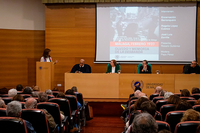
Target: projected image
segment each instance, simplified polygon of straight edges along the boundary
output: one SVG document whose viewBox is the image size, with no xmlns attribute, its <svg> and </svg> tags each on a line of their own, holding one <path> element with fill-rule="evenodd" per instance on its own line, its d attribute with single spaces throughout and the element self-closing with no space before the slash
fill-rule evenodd
<svg viewBox="0 0 200 133">
<path fill-rule="evenodd" d="M 110 10 L 111 30 L 113 31 L 111 35 L 111 41 L 157 41 L 159 36 L 159 8 L 157 7 L 146 8 L 142 7 L 111 7 Z"/>
</svg>

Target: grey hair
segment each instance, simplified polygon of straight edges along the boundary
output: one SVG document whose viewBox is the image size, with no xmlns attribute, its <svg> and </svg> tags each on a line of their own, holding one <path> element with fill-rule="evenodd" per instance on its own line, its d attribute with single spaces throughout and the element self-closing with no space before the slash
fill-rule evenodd
<svg viewBox="0 0 200 133">
<path fill-rule="evenodd" d="M 8 96 L 10 97 L 14 97 L 13 96 L 17 95 L 17 90 L 13 88 L 14 89 L 10 89 L 8 92 Z"/>
<path fill-rule="evenodd" d="M 143 113 L 136 115 L 132 124 L 132 132 L 137 133 L 157 133 L 158 129 L 158 126 L 155 119 L 148 113 Z"/>
<path fill-rule="evenodd" d="M 45 91 L 46 94 L 51 95 L 54 93 L 49 89 Z"/>
<path fill-rule="evenodd" d="M 28 98 L 25 104 L 25 108 L 28 109 L 33 109 L 37 107 L 37 100 L 33 98 Z M 31 102 L 31 100 L 32 100 L 32 101 Z"/>
<path fill-rule="evenodd" d="M 46 93 L 42 92 L 38 94 L 38 98 L 39 102 L 46 102 L 48 99 L 48 97 Z"/>
<path fill-rule="evenodd" d="M 21 112 L 22 110 L 22 106 L 20 102 L 16 101 L 13 101 L 7 104 L 6 113 L 7 116 L 16 117 L 20 117 Z"/>
<path fill-rule="evenodd" d="M 2 106 L 5 105 L 4 99 L 3 101 L 0 97 L 0 108 L 4 107 Z"/>
<path fill-rule="evenodd" d="M 171 95 L 175 95 L 171 92 L 166 92 L 164 95 L 164 99 L 168 99 Z"/>
</svg>

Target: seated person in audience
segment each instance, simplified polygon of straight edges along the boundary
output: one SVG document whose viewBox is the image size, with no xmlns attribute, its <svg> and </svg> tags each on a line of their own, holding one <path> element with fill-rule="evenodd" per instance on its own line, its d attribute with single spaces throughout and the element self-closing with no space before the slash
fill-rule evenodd
<svg viewBox="0 0 200 133">
<path fill-rule="evenodd" d="M 64 93 L 63 92 L 59 92 L 56 97 L 57 98 L 66 98 Z"/>
<path fill-rule="evenodd" d="M 181 103 L 181 98 L 179 96 L 175 95 L 171 95 L 168 99 L 167 104 L 174 104 L 177 105 L 180 101 Z"/>
<path fill-rule="evenodd" d="M 121 70 L 119 63 L 118 65 L 117 62 L 117 61 L 113 59 L 113 61 L 112 59 L 108 65 L 107 64 L 107 69 L 106 73 L 119 73 L 117 72 Z"/>
<path fill-rule="evenodd" d="M 53 95 L 53 92 L 49 89 L 44 92 L 48 95 Z"/>
<path fill-rule="evenodd" d="M 185 100 L 181 100 L 181 102 L 180 102 L 176 105 L 175 110 L 185 110 L 193 108 L 192 107 L 192 105 L 188 102 Z"/>
<path fill-rule="evenodd" d="M 136 115 L 136 116 L 133 121 L 132 126 L 132 132 L 135 133 L 157 133 L 158 129 L 158 126 L 155 119 L 148 113 L 143 113 Z"/>
<path fill-rule="evenodd" d="M 24 102 L 24 100 L 23 96 L 22 96 L 19 94 L 15 95 L 12 99 L 12 101 L 15 101 Z"/>
<path fill-rule="evenodd" d="M 173 133 L 171 131 L 164 129 L 162 130 L 161 130 L 157 133 Z"/>
<path fill-rule="evenodd" d="M 0 100 L 0 108 L 6 108 L 6 106 L 4 100 L 3 101 L 1 97 Z"/>
<path fill-rule="evenodd" d="M 159 95 L 164 97 L 164 94 L 168 91 L 163 90 L 159 93 L 161 94 Z"/>
<path fill-rule="evenodd" d="M 47 113 L 49 112 L 45 109 L 42 110 L 45 112 L 47 118 L 50 131 L 51 131 L 56 127 L 56 123 L 55 123 L 54 119 L 50 113 Z M 33 98 L 28 98 L 26 102 L 25 103 L 25 108 L 28 109 L 36 109 L 37 107 L 37 100 Z"/>
<path fill-rule="evenodd" d="M 20 84 L 19 83 L 16 87 L 17 92 L 18 91 L 22 91 L 23 90 L 23 86 Z"/>
<path fill-rule="evenodd" d="M 190 67 L 188 67 L 188 69 L 186 71 L 187 74 L 199 74 L 200 72 L 200 67 L 198 66 L 196 61 L 192 61 Z"/>
<path fill-rule="evenodd" d="M 74 86 L 70 89 L 73 90 L 75 92 L 77 92 L 77 88 L 78 87 Z"/>
<path fill-rule="evenodd" d="M 136 86 L 134 92 L 136 92 L 138 90 L 142 92 L 142 89 L 140 87 Z"/>
<path fill-rule="evenodd" d="M 5 88 L 1 88 L 0 90 L 0 94 L 8 94 L 8 92 L 7 88 L 3 87 Z"/>
<path fill-rule="evenodd" d="M 134 93 L 135 98 L 136 97 L 139 97 L 139 94 L 142 93 L 140 90 L 136 90 Z"/>
<path fill-rule="evenodd" d="M 16 117 L 16 119 L 20 118 L 22 109 L 22 107 L 21 103 L 20 103 L 17 101 L 13 101 L 9 103 L 8 104 L 6 110 L 6 112 L 7 116 L 12 117 Z M 25 120 L 24 119 L 27 129 L 28 133 L 36 133 L 34 129 L 35 128 L 33 128 L 31 123 Z"/>
<path fill-rule="evenodd" d="M 140 73 L 153 73 L 151 72 L 151 68 L 148 64 L 148 61 L 147 60 L 143 60 L 142 66 L 140 68 Z"/>
<path fill-rule="evenodd" d="M 154 117 L 156 112 L 156 104 L 150 101 L 146 101 L 142 103 L 140 107 L 141 111 L 141 112 L 145 113 L 149 113 L 150 114 Z"/>
<path fill-rule="evenodd" d="M 56 87 L 51 90 L 53 91 L 58 91 L 60 90 Z"/>
<path fill-rule="evenodd" d="M 194 104 L 196 105 L 200 105 L 200 97 Z"/>
<path fill-rule="evenodd" d="M 193 94 L 200 93 L 200 92 L 199 88 L 195 87 L 193 87 L 191 93 Z"/>
<path fill-rule="evenodd" d="M 74 91 L 72 89 L 68 89 L 65 93 L 67 95 L 75 95 Z M 81 104 L 77 101 L 79 109 L 80 107 L 81 109 Z"/>
<path fill-rule="evenodd" d="M 175 95 L 171 92 L 166 92 L 164 95 L 164 99 L 168 99 L 171 95 Z"/>
<path fill-rule="evenodd" d="M 179 96 L 184 97 L 190 97 L 191 96 L 189 91 L 187 89 L 183 89 L 182 91 L 181 89 L 181 95 Z"/>
<path fill-rule="evenodd" d="M 157 86 L 155 89 L 155 92 L 153 93 L 159 93 L 159 95 L 162 90 L 162 87 L 161 86 Z"/>
<path fill-rule="evenodd" d="M 27 86 L 28 87 L 25 87 L 22 93 L 25 94 L 32 94 L 32 90 L 33 92 L 32 88 Z"/>
<path fill-rule="evenodd" d="M 80 60 L 80 64 L 78 64 L 74 65 L 71 71 L 71 73 L 91 73 L 90 66 L 87 64 L 85 64 L 85 61 L 86 60 L 82 59 Z"/>
<path fill-rule="evenodd" d="M 183 114 L 183 117 L 181 118 L 181 122 L 188 121 L 200 121 L 200 113 L 192 109 L 190 109 L 186 110 Z"/>
<path fill-rule="evenodd" d="M 14 89 L 10 89 L 8 92 L 8 96 L 10 97 L 14 97 L 13 96 L 17 95 L 17 90 L 13 88 Z"/>
<path fill-rule="evenodd" d="M 38 98 L 38 92 L 34 92 L 34 90 L 31 95 L 31 97 Z"/>
<path fill-rule="evenodd" d="M 40 88 L 38 86 L 34 86 L 33 89 L 33 91 L 40 91 Z"/>
<path fill-rule="evenodd" d="M 38 101 L 41 102 L 47 102 L 48 101 L 48 97 L 46 93 L 44 92 L 42 92 L 38 94 Z M 60 110 L 61 115 L 60 113 L 62 119 L 62 121 L 65 117 L 63 112 L 61 111 Z"/>
</svg>

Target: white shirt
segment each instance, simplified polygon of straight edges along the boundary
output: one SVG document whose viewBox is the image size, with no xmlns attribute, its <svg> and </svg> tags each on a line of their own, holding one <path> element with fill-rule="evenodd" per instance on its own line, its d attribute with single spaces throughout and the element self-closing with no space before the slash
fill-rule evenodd
<svg viewBox="0 0 200 133">
<path fill-rule="evenodd" d="M 115 73 L 115 67 L 112 67 L 112 73 Z"/>
<path fill-rule="evenodd" d="M 43 55 L 40 60 L 40 62 L 52 62 L 52 58 L 50 57 L 46 58 L 46 59 L 45 61 Z"/>
</svg>

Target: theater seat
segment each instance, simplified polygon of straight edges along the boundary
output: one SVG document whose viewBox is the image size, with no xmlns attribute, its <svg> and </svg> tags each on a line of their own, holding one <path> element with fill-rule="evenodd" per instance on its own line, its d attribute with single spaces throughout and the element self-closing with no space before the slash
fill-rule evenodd
<svg viewBox="0 0 200 133">
<path fill-rule="evenodd" d="M 55 98 L 55 96 L 53 95 L 48 95 L 48 99 Z"/>
<path fill-rule="evenodd" d="M 173 133 L 196 133 L 196 130 L 198 126 L 200 123 L 200 121 L 188 121 L 184 122 L 181 122 L 176 125 L 175 132 Z"/>
<path fill-rule="evenodd" d="M 129 107 L 135 103 L 138 99 L 133 99 L 135 100 L 131 100 L 129 103 Z"/>
<path fill-rule="evenodd" d="M 156 121 L 157 120 L 162 121 L 162 114 L 158 111 L 157 110 L 154 117 Z"/>
<path fill-rule="evenodd" d="M 171 104 L 165 104 L 167 105 L 163 105 L 160 109 L 160 112 L 162 115 L 163 120 L 165 120 L 165 117 L 168 112 L 176 110 L 175 109 L 175 105 Z"/>
<path fill-rule="evenodd" d="M 195 98 L 191 97 L 179 97 L 183 100 L 195 100 Z"/>
<path fill-rule="evenodd" d="M 161 96 L 158 97 L 154 97 L 152 101 L 155 103 L 159 100 L 164 100 L 164 97 L 159 97 Z"/>
<path fill-rule="evenodd" d="M 3 99 L 6 105 L 10 102 L 11 102 L 12 98 L 13 97 L 2 97 L 2 101 Z"/>
<path fill-rule="evenodd" d="M 192 98 L 193 96 L 197 101 L 200 97 L 200 93 L 195 93 L 197 94 L 192 94 Z"/>
<path fill-rule="evenodd" d="M 14 117 L 0 117 L 0 128 L 1 132 L 4 131 L 6 133 L 27 133 L 27 130 L 26 125 L 24 120 L 20 118 L 18 119 L 17 119 Z"/>
<path fill-rule="evenodd" d="M 156 120 L 156 122 L 158 125 L 158 131 L 166 129 L 167 130 L 171 131 L 170 125 L 166 122 Z"/>
<path fill-rule="evenodd" d="M 194 105 L 192 108 L 197 111 L 200 112 L 200 105 Z"/>
<path fill-rule="evenodd" d="M 183 116 L 183 113 L 186 111 L 170 111 L 172 112 L 168 112 L 166 115 L 165 122 L 166 122 L 170 125 L 172 133 L 173 132 L 174 132 L 176 126 L 180 121 Z"/>
<path fill-rule="evenodd" d="M 156 103 L 157 111 L 160 111 L 160 108 L 164 105 L 166 105 L 168 100 L 158 100 Z"/>
<path fill-rule="evenodd" d="M 154 93 L 150 95 L 149 99 L 152 100 L 153 100 L 154 97 L 158 97 L 159 95 L 159 93 Z"/>
<path fill-rule="evenodd" d="M 180 97 L 181 93 L 174 93 L 174 95 L 176 95 Z"/>
<path fill-rule="evenodd" d="M 52 91 L 53 95 L 56 97 L 59 92 L 60 91 Z"/>
<path fill-rule="evenodd" d="M 0 117 L 6 117 L 7 116 L 6 113 L 6 108 L 0 108 Z"/>
<path fill-rule="evenodd" d="M 187 100 L 188 104 L 189 102 L 193 107 L 194 105 L 197 100 Z"/>
</svg>

